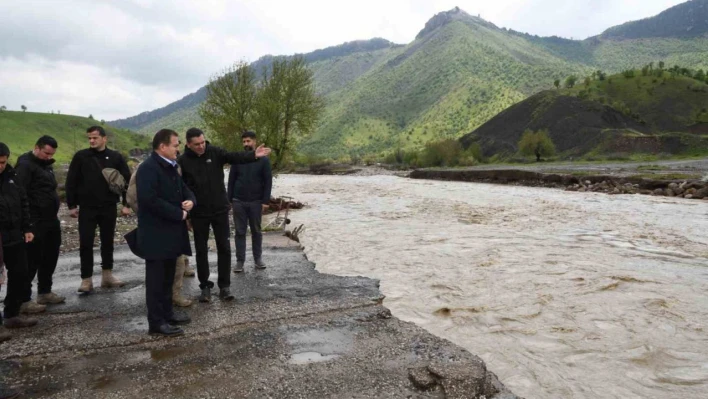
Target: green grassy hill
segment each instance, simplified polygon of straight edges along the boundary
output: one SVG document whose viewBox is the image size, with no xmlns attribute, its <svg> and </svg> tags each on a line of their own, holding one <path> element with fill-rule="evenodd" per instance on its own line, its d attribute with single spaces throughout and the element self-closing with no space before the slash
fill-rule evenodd
<svg viewBox="0 0 708 399">
<path fill-rule="evenodd" d="M 638 115 L 650 130 L 655 132 L 678 131 L 688 131 L 698 124 L 708 122 L 708 83 L 698 81 L 692 78 L 683 76 L 674 76 L 665 71 L 658 74 L 643 76 L 641 70 L 636 70 L 626 77 L 622 74 L 612 76 L 602 81 L 594 80 L 588 85 L 580 84 L 573 88 L 563 91 L 568 94 L 610 105 L 628 115 Z"/>
<path fill-rule="evenodd" d="M 83 117 L 76 116 L 28 112 L 2 111 L 0 115 L 0 142 L 4 142 L 9 146 L 12 153 L 12 160 L 13 164 L 19 155 L 32 149 L 37 139 L 43 135 L 50 135 L 58 141 L 59 147 L 55 156 L 58 163 L 68 163 L 76 150 L 88 147 L 85 132 L 89 126 L 100 124 L 100 122 Z M 109 138 L 109 147 L 118 150 L 123 153 L 127 153 L 133 149 L 144 149 L 149 148 L 149 137 L 122 129 L 118 129 L 105 125 Z"/>
<path fill-rule="evenodd" d="M 506 158 L 512 157 L 516 154 L 521 136 L 525 130 L 547 130 L 557 148 L 560 158 L 605 158 L 610 157 L 629 158 L 634 154 L 666 154 L 691 156 L 708 154 L 708 83 L 688 77 L 655 71 L 654 76 L 642 76 L 641 70 L 633 70 L 632 73 L 611 75 L 602 80 L 593 80 L 568 89 L 544 91 L 514 105 L 461 139 L 463 146 L 468 147 L 473 143 L 480 144 L 485 155 Z"/>
<path fill-rule="evenodd" d="M 654 17 L 613 28 L 600 35 L 582 41 L 530 35 L 503 28 L 456 8 L 436 15 L 427 22 L 414 41 L 404 46 L 396 45 L 381 39 L 339 46 L 304 55 L 314 73 L 318 92 L 325 98 L 326 108 L 321 122 L 312 136 L 302 141 L 299 150 L 303 153 L 334 158 L 392 151 L 397 148 L 419 149 L 429 142 L 447 138 L 458 138 L 480 126 L 508 107 L 554 85 L 552 81 L 572 75 L 584 76 L 597 69 L 611 74 L 646 63 L 663 61 L 668 65 L 676 64 L 691 68 L 708 68 L 708 40 L 702 18 L 708 8 L 708 0 L 693 0 L 670 9 Z M 166 126 L 183 132 L 188 126 L 201 126 L 197 109 L 205 94 L 202 90 L 164 108 L 115 123 L 148 134 Z M 256 63 L 268 62 L 267 56 Z"/>
</svg>

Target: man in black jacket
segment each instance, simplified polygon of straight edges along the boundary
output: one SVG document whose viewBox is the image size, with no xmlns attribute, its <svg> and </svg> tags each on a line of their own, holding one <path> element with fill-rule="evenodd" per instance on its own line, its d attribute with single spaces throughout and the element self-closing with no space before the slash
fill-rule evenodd
<svg viewBox="0 0 708 399">
<path fill-rule="evenodd" d="M 97 225 L 100 229 L 102 272 L 101 287 L 122 287 L 124 283 L 112 275 L 113 263 L 114 237 L 117 217 L 116 204 L 120 197 L 109 189 L 109 185 L 102 172 L 106 167 L 118 170 L 125 180 L 126 187 L 131 175 L 128 165 L 121 154 L 106 147 L 107 139 L 105 130 L 100 126 L 93 126 L 86 129 L 90 148 L 79 151 L 75 154 L 70 164 L 66 185 L 67 203 L 70 210 L 70 216 L 79 219 L 81 275 L 82 281 L 78 291 L 85 294 L 94 290 L 92 280 L 94 263 L 93 248 Z M 122 216 L 128 216 L 131 212 L 125 201 L 125 188 L 122 193 L 123 201 Z"/>
<path fill-rule="evenodd" d="M 265 264 L 262 259 L 262 241 L 261 224 L 262 212 L 267 209 L 270 200 L 272 184 L 272 173 L 270 161 L 267 157 L 262 157 L 257 162 L 243 165 L 233 166 L 230 171 L 228 185 L 228 196 L 233 202 L 236 244 L 236 263 L 235 273 L 243 272 L 246 248 L 246 230 L 250 225 L 252 240 L 252 250 L 256 269 L 265 269 Z M 252 150 L 256 145 L 256 133 L 249 131 L 242 133 L 242 142 L 245 150 Z"/>
<path fill-rule="evenodd" d="M 172 130 L 162 129 L 156 133 L 153 139 L 153 152 L 149 158 L 141 164 L 136 180 L 138 207 L 138 223 L 136 243 L 134 252 L 146 260 L 146 299 L 148 311 L 149 333 L 166 336 L 182 335 L 183 330 L 175 325 L 190 323 L 190 319 L 187 314 L 173 310 L 172 293 L 177 258 L 182 255 L 191 255 L 191 248 L 186 224 L 186 220 L 195 203 L 195 198 L 178 173 L 176 160 L 179 147 L 178 134 Z"/>
<path fill-rule="evenodd" d="M 38 279 L 37 294 L 37 303 L 42 305 L 63 303 L 65 298 L 52 292 L 52 278 L 57 265 L 61 243 L 61 229 L 58 214 L 60 202 L 57 190 L 57 184 L 52 165 L 54 161 L 53 157 L 59 144 L 51 136 L 42 136 L 37 141 L 34 150 L 26 153 L 19 157 L 16 167 L 20 182 L 27 194 L 30 208 L 30 214 L 35 236 L 33 241 L 27 245 L 28 251 L 28 262 L 29 282 L 33 281 L 36 274 Z M 31 306 L 31 284 L 30 289 L 27 293 L 23 306 Z"/>
<path fill-rule="evenodd" d="M 200 302 L 209 302 L 211 298 L 211 289 L 214 283 L 209 280 L 208 248 L 207 244 L 210 228 L 213 228 L 217 249 L 217 256 L 219 297 L 226 300 L 234 299 L 230 292 L 230 271 L 231 267 L 230 234 L 228 215 L 229 204 L 224 185 L 224 165 L 255 162 L 258 158 L 267 156 L 271 150 L 263 147 L 239 153 L 230 153 L 221 148 L 210 145 L 205 139 L 204 133 L 200 129 L 190 128 L 186 133 L 186 145 L 185 152 L 178 161 L 182 169 L 184 181 L 196 196 L 197 204 L 191 214 L 190 220 L 193 229 L 196 254 L 197 272 L 201 289 Z"/>
<path fill-rule="evenodd" d="M 0 240 L 2 244 L 3 259 L 8 273 L 7 290 L 4 301 L 4 324 L 6 328 L 17 328 L 30 327 L 38 324 L 36 319 L 19 317 L 20 309 L 30 283 L 28 277 L 26 244 L 34 240 L 30 218 L 29 205 L 25 191 L 21 186 L 15 170 L 7 163 L 11 152 L 5 143 L 0 143 Z"/>
</svg>

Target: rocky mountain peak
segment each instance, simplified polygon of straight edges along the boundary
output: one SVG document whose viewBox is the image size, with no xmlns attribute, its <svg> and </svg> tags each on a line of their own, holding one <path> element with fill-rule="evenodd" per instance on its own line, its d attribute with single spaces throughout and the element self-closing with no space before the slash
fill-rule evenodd
<svg viewBox="0 0 708 399">
<path fill-rule="evenodd" d="M 498 28 L 493 24 L 483 19 L 479 16 L 474 16 L 466 12 L 458 7 L 454 7 L 453 9 L 435 14 L 431 19 L 427 21 L 423 29 L 418 34 L 415 39 L 418 39 L 437 29 L 442 27 L 453 21 L 462 21 L 468 23 L 479 24 L 493 28 Z"/>
</svg>

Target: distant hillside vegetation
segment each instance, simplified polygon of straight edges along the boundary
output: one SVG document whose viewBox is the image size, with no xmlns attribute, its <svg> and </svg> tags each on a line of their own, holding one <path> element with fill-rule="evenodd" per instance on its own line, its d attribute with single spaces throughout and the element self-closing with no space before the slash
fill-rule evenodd
<svg viewBox="0 0 708 399">
<path fill-rule="evenodd" d="M 312 65 L 316 75 L 319 69 L 325 69 L 318 80 L 320 92 L 326 93 L 335 88 L 339 88 L 368 70 L 367 65 L 371 65 L 377 54 L 386 49 L 398 46 L 387 40 L 379 38 L 368 40 L 353 41 L 303 54 L 306 61 Z M 197 106 L 203 102 L 206 97 L 206 87 L 202 87 L 196 92 L 188 95 L 177 101 L 166 106 L 131 117 L 109 122 L 113 125 L 147 134 L 153 133 L 164 127 L 171 128 L 181 132 L 192 126 L 200 125 L 200 121 L 197 111 Z M 269 67 L 276 56 L 266 55 L 251 64 L 260 75 L 263 68 Z M 324 60 L 324 65 L 332 68 L 322 68 L 317 64 Z M 342 57 L 346 57 L 351 55 L 355 56 L 339 62 Z"/>
<path fill-rule="evenodd" d="M 424 26 L 413 41 L 405 45 L 396 45 L 383 39 L 347 43 L 303 55 L 314 73 L 317 91 L 324 97 L 326 107 L 320 124 L 313 134 L 301 142 L 299 152 L 313 156 L 344 159 L 391 152 L 397 149 L 416 150 L 441 139 L 457 139 L 480 126 L 510 106 L 541 91 L 553 88 L 554 79 L 564 80 L 569 75 L 585 76 L 598 69 L 610 75 L 640 65 L 662 61 L 668 66 L 679 65 L 694 69 L 708 69 L 708 37 L 705 26 L 706 0 L 694 0 L 671 8 L 655 17 L 611 28 L 602 34 L 582 41 L 553 37 L 540 37 L 500 27 L 457 8 L 436 14 Z M 202 125 L 196 111 L 205 93 L 201 90 L 163 108 L 114 123 L 149 134 L 163 127 L 171 127 L 181 132 L 188 127 Z M 272 62 L 273 56 L 264 56 L 255 63 L 260 67 Z M 646 116 L 645 122 L 652 124 L 652 117 Z"/>
<path fill-rule="evenodd" d="M 708 154 L 708 83 L 690 77 L 674 75 L 667 71 L 656 71 L 654 75 L 642 76 L 642 70 L 628 70 L 623 73 L 578 83 L 572 88 L 544 91 L 510 107 L 481 126 L 459 139 L 465 148 L 477 142 L 486 156 L 510 157 L 517 153 L 519 140 L 525 130 L 547 130 L 562 158 L 601 155 L 641 153 L 687 155 Z"/>
<path fill-rule="evenodd" d="M 50 135 L 58 141 L 59 147 L 55 156 L 58 163 L 68 163 L 76 150 L 88 147 L 85 131 L 89 126 L 101 124 L 98 121 L 78 116 L 27 112 L 3 111 L 0 114 L 0 142 L 4 142 L 9 146 L 12 153 L 12 160 L 13 164 L 19 155 L 33 149 L 36 141 L 41 135 Z M 104 126 L 109 136 L 109 147 L 125 154 L 134 149 L 146 149 L 150 147 L 148 137 L 127 130 L 114 128 L 108 125 Z"/>
<path fill-rule="evenodd" d="M 548 130 L 550 136 L 559 152 L 578 156 L 591 151 L 606 131 L 614 131 L 631 130 L 648 133 L 648 129 L 637 121 L 606 105 L 572 96 L 562 94 L 558 91 L 548 90 L 535 95 L 510 107 L 471 133 L 462 137 L 461 142 L 465 148 L 475 142 L 481 145 L 485 156 L 511 156 L 517 152 L 517 146 L 523 132 L 527 129 L 534 130 Z"/>
<path fill-rule="evenodd" d="M 641 70 L 631 70 L 625 73 L 612 76 L 602 81 L 592 80 L 588 86 L 580 82 L 573 88 L 564 92 L 572 95 L 610 105 L 628 115 L 633 115 L 647 125 L 648 129 L 655 132 L 678 132 L 691 130 L 695 125 L 708 122 L 708 85 L 705 80 L 701 81 L 685 76 L 676 76 L 667 71 L 660 72 L 658 77 L 655 73 L 643 76 Z"/>
<path fill-rule="evenodd" d="M 627 23 L 617 26 L 608 29 L 600 35 L 604 39 L 632 39 L 666 37 L 697 37 L 705 35 L 708 31 L 708 0 L 690 0 L 685 3 L 673 7 L 653 17 Z"/>
</svg>

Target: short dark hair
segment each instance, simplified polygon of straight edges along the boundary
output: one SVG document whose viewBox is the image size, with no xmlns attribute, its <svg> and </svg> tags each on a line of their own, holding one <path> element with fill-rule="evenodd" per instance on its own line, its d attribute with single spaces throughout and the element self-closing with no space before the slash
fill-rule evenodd
<svg viewBox="0 0 708 399">
<path fill-rule="evenodd" d="M 169 145 L 171 141 L 171 137 L 174 136 L 179 137 L 175 131 L 168 129 L 161 129 L 155 134 L 152 142 L 152 146 L 153 150 L 157 150 L 161 144 Z"/>
<path fill-rule="evenodd" d="M 46 147 L 44 146 L 49 146 L 55 149 L 59 148 L 58 147 L 58 143 L 53 137 L 46 135 L 40 137 L 37 141 L 35 145 L 40 148 L 40 149 Z"/>
<path fill-rule="evenodd" d="M 256 133 L 252 131 L 247 130 L 243 132 L 241 136 L 243 138 L 251 138 L 255 139 L 256 137 Z"/>
<path fill-rule="evenodd" d="M 192 127 L 186 131 L 186 140 L 188 144 L 190 142 L 192 138 L 196 138 L 205 134 L 204 133 L 203 131 L 195 127 Z"/>
<path fill-rule="evenodd" d="M 9 157 L 10 155 L 10 150 L 8 146 L 5 143 L 1 142 L 0 143 L 0 157 L 5 156 Z"/>
<path fill-rule="evenodd" d="M 101 137 L 106 137 L 106 133 L 103 127 L 95 125 L 88 128 L 86 131 L 87 135 L 89 133 L 95 132 L 97 131 Z"/>
</svg>

